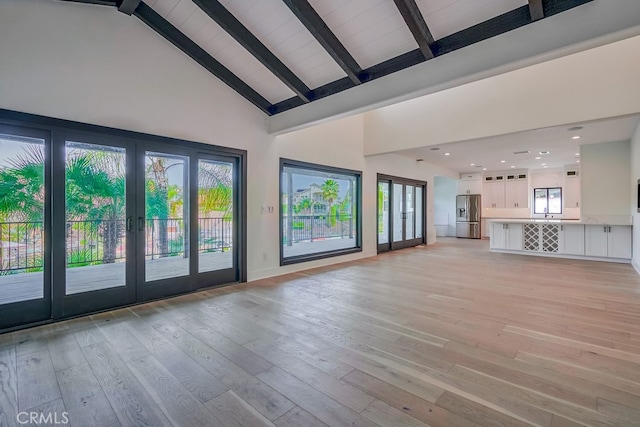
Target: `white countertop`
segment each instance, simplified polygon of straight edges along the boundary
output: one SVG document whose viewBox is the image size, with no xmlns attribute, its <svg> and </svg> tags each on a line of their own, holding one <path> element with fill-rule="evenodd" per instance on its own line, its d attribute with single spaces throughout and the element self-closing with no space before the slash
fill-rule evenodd
<svg viewBox="0 0 640 427">
<path fill-rule="evenodd" d="M 570 224 L 599 225 L 613 225 L 632 226 L 631 218 L 621 218 L 617 217 L 603 218 L 590 218 L 577 219 L 535 218 L 485 218 L 488 222 L 505 223 L 547 223 Z"/>
</svg>

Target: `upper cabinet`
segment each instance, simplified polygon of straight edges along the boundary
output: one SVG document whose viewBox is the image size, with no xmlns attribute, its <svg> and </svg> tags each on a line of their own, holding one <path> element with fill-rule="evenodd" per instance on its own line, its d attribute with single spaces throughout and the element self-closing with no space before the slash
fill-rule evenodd
<svg viewBox="0 0 640 427">
<path fill-rule="evenodd" d="M 529 186 L 528 175 L 527 171 L 511 172 L 489 174 L 483 178 L 483 208 L 529 208 Z"/>
<path fill-rule="evenodd" d="M 529 190 L 528 173 L 512 173 L 505 176 L 505 207 L 510 208 L 529 208 Z"/>
<path fill-rule="evenodd" d="M 504 177 L 503 173 L 498 175 L 484 176 L 484 193 L 483 208 L 505 208 L 505 188 Z"/>
<path fill-rule="evenodd" d="M 462 195 L 467 194 L 482 194 L 482 183 L 481 178 L 482 178 L 480 173 L 464 173 L 460 175 L 460 179 L 458 182 L 458 194 Z"/>
</svg>

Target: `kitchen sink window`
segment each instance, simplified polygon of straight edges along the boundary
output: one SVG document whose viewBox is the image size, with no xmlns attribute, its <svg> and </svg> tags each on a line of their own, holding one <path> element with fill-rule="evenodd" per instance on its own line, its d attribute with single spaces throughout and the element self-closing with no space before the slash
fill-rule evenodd
<svg viewBox="0 0 640 427">
<path fill-rule="evenodd" d="M 542 214 L 549 215 L 562 213 L 562 190 L 559 186 L 554 188 L 534 188 L 534 214 Z"/>
</svg>

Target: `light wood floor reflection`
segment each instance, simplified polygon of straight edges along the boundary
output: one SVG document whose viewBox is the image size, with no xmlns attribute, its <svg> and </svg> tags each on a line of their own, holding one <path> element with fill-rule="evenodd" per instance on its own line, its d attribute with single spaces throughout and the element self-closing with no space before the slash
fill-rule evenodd
<svg viewBox="0 0 640 427">
<path fill-rule="evenodd" d="M 367 259 L 184 296 L 0 336 L 0 425 L 11 425 L 18 411 L 67 412 L 72 425 L 87 426 L 390 426 L 627 426 L 640 425 L 640 278 L 630 265 L 489 253 L 487 240 L 440 239 L 437 244 L 390 253 Z"/>
</svg>

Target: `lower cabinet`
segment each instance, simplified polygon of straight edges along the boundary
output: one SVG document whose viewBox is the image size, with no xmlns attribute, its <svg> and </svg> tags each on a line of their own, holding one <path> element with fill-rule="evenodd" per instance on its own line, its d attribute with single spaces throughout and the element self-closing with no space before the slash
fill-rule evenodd
<svg viewBox="0 0 640 427">
<path fill-rule="evenodd" d="M 585 226 L 580 224 L 570 224 L 566 225 L 560 225 L 559 238 L 559 247 L 558 252 L 563 254 L 574 255 L 585 255 L 585 241 L 584 236 L 585 230 Z"/>
<path fill-rule="evenodd" d="M 491 222 L 491 238 L 490 249 L 522 251 L 526 253 L 552 254 L 572 256 L 581 256 L 627 260 L 632 258 L 632 227 L 628 226 L 568 224 L 548 223 L 497 223 Z"/>
<path fill-rule="evenodd" d="M 630 259 L 632 255 L 631 226 L 590 225 L 585 225 L 585 255 L 590 256 Z"/>
<path fill-rule="evenodd" d="M 523 224 L 513 223 L 491 223 L 490 248 L 494 249 L 523 250 Z"/>
</svg>

